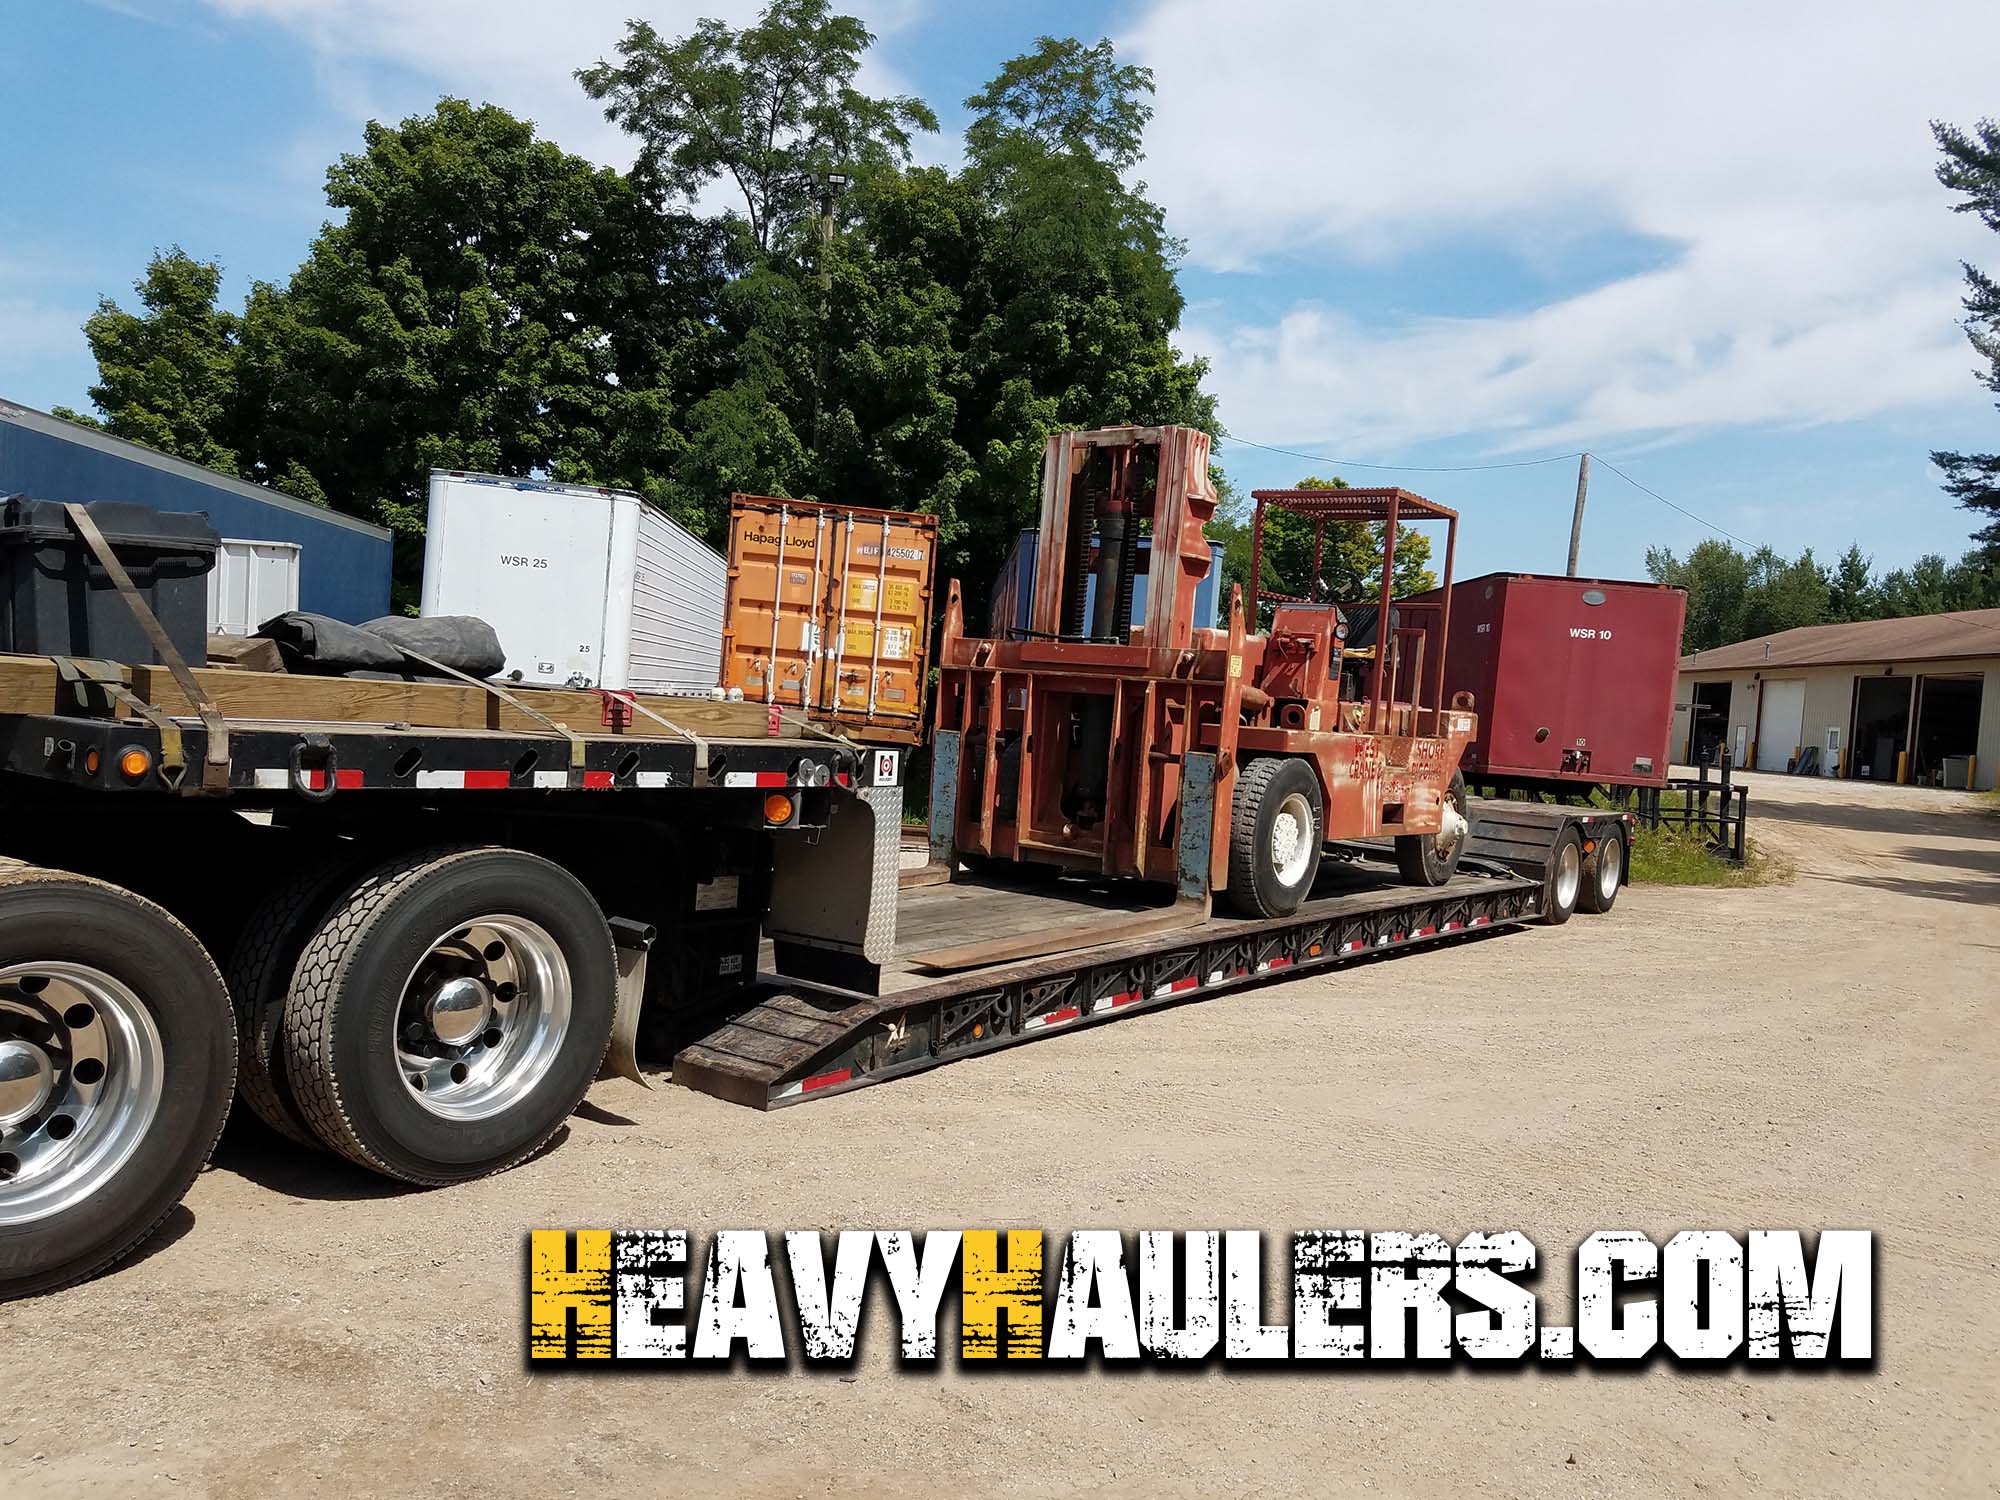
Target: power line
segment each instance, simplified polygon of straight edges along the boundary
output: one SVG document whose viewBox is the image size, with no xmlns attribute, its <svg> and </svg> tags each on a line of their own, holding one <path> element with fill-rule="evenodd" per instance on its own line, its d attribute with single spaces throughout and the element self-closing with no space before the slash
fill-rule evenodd
<svg viewBox="0 0 2000 1500">
<path fill-rule="evenodd" d="M 1523 468 L 1576 459 L 1581 456 L 1579 451 L 1526 460 L 1464 465 L 1424 465 L 1369 463 L 1308 453 L 1258 442 L 1223 432 L 1225 440 L 1273 453 L 1343 468 L 1422 473 L 1469 472 Z"/>
<path fill-rule="evenodd" d="M 1581 459 L 1585 454 L 1583 450 L 1524 460 L 1462 465 L 1424 465 L 1369 463 L 1309 453 L 1259 442 L 1225 432 L 1222 436 L 1228 441 L 1269 452 L 1335 467 L 1411 473 L 1453 473 L 1516 469 Z M 1636 480 L 1601 455 L 1591 451 L 1589 456 L 1650 497 L 1707 529 L 1755 552 L 1757 545 L 1684 507 Z"/>
<path fill-rule="evenodd" d="M 1757 550 L 1757 545 L 1674 502 L 1647 486 L 1634 479 L 1602 456 L 1594 452 L 1590 455 L 1606 468 L 1636 488 L 1675 511 L 1720 535 L 1728 538 L 1753 551 Z"/>
</svg>

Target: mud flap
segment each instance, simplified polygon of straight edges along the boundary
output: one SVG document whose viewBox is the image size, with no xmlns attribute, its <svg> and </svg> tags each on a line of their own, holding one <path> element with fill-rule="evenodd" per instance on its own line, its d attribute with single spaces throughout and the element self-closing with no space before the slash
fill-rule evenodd
<svg viewBox="0 0 2000 1500">
<path fill-rule="evenodd" d="M 618 974 L 617 989 L 611 1037 L 598 1077 L 620 1076 L 650 1089 L 637 1061 L 637 1035 L 644 997 L 649 953 L 658 931 L 651 925 L 616 917 L 609 922 L 614 938 Z"/>
<path fill-rule="evenodd" d="M 770 909 L 765 928 L 773 943 L 776 966 L 780 974 L 867 994 L 878 993 L 881 966 L 894 955 L 901 835 L 902 793 L 899 787 L 868 787 L 835 798 L 831 817 L 815 842 L 793 834 L 775 840 Z"/>
</svg>

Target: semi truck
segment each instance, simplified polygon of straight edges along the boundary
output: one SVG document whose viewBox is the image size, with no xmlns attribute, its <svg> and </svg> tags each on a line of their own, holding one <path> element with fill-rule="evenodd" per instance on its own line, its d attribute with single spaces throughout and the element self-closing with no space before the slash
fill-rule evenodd
<svg viewBox="0 0 2000 1500">
<path fill-rule="evenodd" d="M 933 792 L 930 863 L 902 870 L 903 752 L 853 742 L 769 706 L 479 682 L 368 681 L 189 668 L 151 620 L 159 664 L 29 654 L 0 657 L 0 1296 L 46 1292 L 107 1268 L 142 1242 L 177 1204 L 207 1159 L 235 1102 L 282 1136 L 410 1184 L 440 1189 L 510 1167 L 546 1147 L 597 1077 L 669 1059 L 671 1082 L 765 1110 L 822 1099 L 954 1060 L 1249 986 L 1611 908 L 1629 827 L 1620 813 L 1475 801 L 1457 866 L 1440 883 L 1402 884 L 1382 842 L 1333 849 L 1303 899 L 1274 914 L 1162 913 L 1145 885 L 1075 873 L 1047 881 L 972 870 L 954 847 L 956 803 Z M 1217 822 L 1183 813 L 1178 840 L 1191 869 L 1212 868 Z M 955 775 L 960 736 L 939 734 L 932 781 Z M 124 578 L 116 554 L 78 518 L 105 577 Z M 143 626 L 152 614 L 125 578 L 117 594 Z"/>
</svg>

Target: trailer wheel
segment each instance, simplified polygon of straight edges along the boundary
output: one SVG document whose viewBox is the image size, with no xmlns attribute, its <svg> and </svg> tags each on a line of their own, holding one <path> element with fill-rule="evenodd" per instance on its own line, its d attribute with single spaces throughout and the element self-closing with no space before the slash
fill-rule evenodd
<svg viewBox="0 0 2000 1500">
<path fill-rule="evenodd" d="M 1430 887 L 1441 886 L 1451 881 L 1461 859 L 1468 833 L 1466 785 L 1462 774 L 1455 771 L 1447 789 L 1443 827 L 1435 834 L 1398 836 L 1395 841 L 1398 869 L 1405 883 Z"/>
<path fill-rule="evenodd" d="M 1542 917 L 1545 924 L 1553 926 L 1565 924 L 1577 908 L 1584 886 L 1582 839 L 1576 827 L 1572 825 L 1564 828 L 1550 851 L 1542 898 Z"/>
<path fill-rule="evenodd" d="M 1323 812 L 1318 777 L 1304 760 L 1289 758 L 1264 758 L 1248 763 L 1236 780 L 1231 821 L 1228 899 L 1236 911 L 1250 917 L 1286 916 L 1298 908 L 1312 887 L 1319 866 L 1323 844 Z"/>
<path fill-rule="evenodd" d="M 491 847 L 433 850 L 398 859 L 368 873 L 336 903 L 301 956 L 291 981 L 284 1018 L 287 1069 L 302 1117 L 328 1146 L 365 1166 L 406 1181 L 433 1186 L 471 1180 L 524 1160 L 553 1135 L 593 1081 L 610 1040 L 617 980 L 612 938 L 602 912 L 586 889 L 562 867 L 527 853 Z"/>
<path fill-rule="evenodd" d="M 0 872 L 0 1297 L 46 1292 L 94 1274 L 124 1256 L 150 1235 L 181 1200 L 213 1149 L 231 1102 L 236 1047 L 229 1001 L 211 956 L 176 918 L 152 903 L 110 884 L 60 872 L 16 865 Z"/>
<path fill-rule="evenodd" d="M 262 1122 L 289 1141 L 318 1149 L 322 1143 L 301 1117 L 287 1078 L 281 1034 L 287 997 L 295 966 L 336 896 L 355 878 L 354 860 L 350 852 L 346 858 L 294 873 L 257 904 L 234 947 L 225 972 L 235 1010 L 238 1039 L 238 1096 Z"/>
<path fill-rule="evenodd" d="M 1624 878 L 1626 859 L 1625 841 L 1621 833 L 1611 832 L 1598 839 L 1595 848 L 1584 858 L 1578 907 L 1584 912 L 1595 914 L 1608 913 L 1614 905 Z"/>
</svg>

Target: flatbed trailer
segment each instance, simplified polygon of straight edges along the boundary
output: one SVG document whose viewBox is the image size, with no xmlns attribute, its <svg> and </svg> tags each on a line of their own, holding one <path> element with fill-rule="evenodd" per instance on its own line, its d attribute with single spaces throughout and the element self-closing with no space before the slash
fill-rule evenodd
<svg viewBox="0 0 2000 1500">
<path fill-rule="evenodd" d="M 672 1078 L 683 1086 L 759 1109 L 785 1107 L 901 1077 L 948 1062 L 1234 990 L 1505 932 L 1535 921 L 1565 921 L 1581 900 L 1593 911 L 1608 911 L 1627 875 L 1628 814 L 1474 799 L 1468 854 L 1444 887 L 1394 884 L 1392 844 L 1355 844 L 1325 866 L 1310 898 L 1289 916 L 1260 919 L 1220 913 L 1198 923 L 1140 931 L 1161 909 L 1130 884 L 1061 880 L 1050 883 L 967 878 L 902 892 L 894 952 L 873 995 L 774 980 L 760 986 L 751 1003 L 675 1053 Z M 954 972 L 926 959 L 956 951 L 944 945 L 1033 932 L 1045 952 Z"/>
<path fill-rule="evenodd" d="M 480 709 L 433 688 L 206 671 L 170 691 L 160 670 L 36 657 L 0 657 L 0 1297 L 48 1290 L 103 1269 L 139 1244 L 173 1208 L 209 1155 L 234 1100 L 279 1133 L 415 1185 L 447 1185 L 501 1170 L 539 1151 L 606 1068 L 636 1077 L 639 1032 L 680 1033 L 673 1080 L 761 1108 L 827 1096 L 984 1051 L 1270 980 L 1567 916 L 1597 878 L 1615 898 L 1625 838 L 1622 815 L 1504 803 L 1476 824 L 1462 873 L 1443 887 L 1407 888 L 1369 867 L 1387 847 L 1342 850 L 1305 906 L 1281 919 L 1222 918 L 1137 885 L 983 883 L 954 868 L 950 882 L 900 890 L 901 758 L 744 705 L 468 686 Z M 1039 953 L 968 963 L 964 940 L 1041 932 Z M 447 724 L 387 717 L 438 712 Z"/>
<path fill-rule="evenodd" d="M 604 1069 L 637 1075 L 636 1030 L 645 1010 L 727 1006 L 755 980 L 760 941 L 780 941 L 787 972 L 809 982 L 887 957 L 893 927 L 901 752 L 863 748 L 763 705 L 512 687 L 362 681 L 0 655 L 0 1297 L 48 1290 L 97 1271 L 132 1249 L 170 1212 L 210 1154 L 234 1099 L 280 1134 L 416 1185 L 444 1185 L 501 1170 L 542 1148 Z"/>
</svg>

